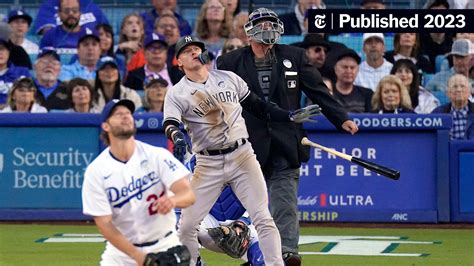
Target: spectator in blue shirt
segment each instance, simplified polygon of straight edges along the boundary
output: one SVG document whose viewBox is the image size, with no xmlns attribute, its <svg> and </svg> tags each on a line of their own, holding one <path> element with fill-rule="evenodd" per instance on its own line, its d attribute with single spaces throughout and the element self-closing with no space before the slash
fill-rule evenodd
<svg viewBox="0 0 474 266">
<path fill-rule="evenodd" d="M 61 21 L 60 17 L 58 13 L 59 7 L 61 0 L 49 0 L 47 1 L 43 1 L 36 16 L 35 23 L 33 27 L 33 30 L 36 34 L 43 35 L 49 30 L 57 26 L 61 26 Z M 79 4 L 80 6 L 80 17 L 79 24 L 85 26 L 92 28 L 97 24 L 102 23 L 109 23 L 106 17 L 100 8 L 90 0 L 80 0 Z"/>
<path fill-rule="evenodd" d="M 8 41 L 4 39 L 0 39 L 0 108 L 3 108 L 7 102 L 7 97 L 11 87 L 14 81 L 18 78 L 22 76 L 31 77 L 30 73 L 28 69 L 23 67 L 16 67 L 9 62 L 10 56 L 10 50 L 11 46 Z"/>
<path fill-rule="evenodd" d="M 80 24 L 81 13 L 80 8 L 79 0 L 63 0 L 59 2 L 58 14 L 62 24 L 57 26 L 45 33 L 40 43 L 40 48 L 47 47 L 55 47 L 58 54 L 77 54 L 78 39 L 83 35 L 81 31 L 85 26 L 83 28 Z M 93 27 L 87 26 L 90 28 L 95 28 Z"/>
<path fill-rule="evenodd" d="M 77 48 L 78 59 L 73 63 L 62 67 L 59 79 L 63 81 L 67 81 L 72 79 L 76 77 L 80 77 L 87 80 L 94 80 L 96 76 L 96 66 L 101 54 L 100 44 L 100 40 L 98 35 L 95 29 L 85 28 L 81 30 L 80 37 L 78 41 Z"/>
<path fill-rule="evenodd" d="M 142 13 L 141 15 L 145 23 L 145 34 L 151 34 L 154 30 L 155 20 L 161 15 L 163 11 L 171 10 L 177 18 L 179 22 L 179 27 L 181 36 L 188 35 L 192 35 L 192 30 L 189 24 L 181 15 L 176 12 L 177 6 L 177 0 L 150 0 L 151 5 L 154 7 L 153 9 Z"/>
</svg>

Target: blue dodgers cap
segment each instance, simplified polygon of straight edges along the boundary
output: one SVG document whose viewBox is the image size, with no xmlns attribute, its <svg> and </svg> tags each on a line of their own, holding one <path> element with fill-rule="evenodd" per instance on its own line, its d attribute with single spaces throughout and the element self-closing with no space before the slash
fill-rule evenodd
<svg viewBox="0 0 474 266">
<path fill-rule="evenodd" d="M 60 61 L 60 57 L 58 53 L 57 53 L 55 48 L 51 46 L 46 46 L 42 48 L 41 48 L 37 56 L 37 60 L 44 56 L 48 55 L 52 55 L 57 61 Z"/>
<path fill-rule="evenodd" d="M 82 27 L 79 33 L 79 38 L 77 43 L 78 47 L 80 43 L 84 40 L 89 37 L 91 37 L 100 42 L 99 34 L 94 28 Z"/>
<path fill-rule="evenodd" d="M 108 118 L 109 118 L 113 111 L 117 106 L 124 106 L 129 109 L 132 114 L 133 114 L 135 110 L 135 106 L 133 102 L 131 100 L 125 99 L 120 99 L 122 100 L 117 99 L 113 99 L 106 104 L 101 114 L 101 120 L 102 122 L 106 122 Z"/>
<path fill-rule="evenodd" d="M 118 69 L 119 69 L 118 63 L 117 62 L 114 57 L 108 56 L 104 56 L 99 59 L 96 66 L 96 70 L 98 71 L 102 69 L 102 68 L 108 64 L 112 65 Z"/>
<path fill-rule="evenodd" d="M 153 33 L 146 35 L 144 42 L 144 47 L 148 47 L 150 45 L 155 42 L 159 42 L 165 46 L 166 47 L 168 47 L 168 43 L 166 41 L 166 37 L 160 34 L 156 33 Z"/>
<path fill-rule="evenodd" d="M 9 23 L 18 18 L 22 18 L 26 20 L 29 26 L 32 22 L 32 17 L 26 12 L 25 11 L 20 9 L 16 9 L 9 12 L 8 17 L 8 23 Z"/>
</svg>

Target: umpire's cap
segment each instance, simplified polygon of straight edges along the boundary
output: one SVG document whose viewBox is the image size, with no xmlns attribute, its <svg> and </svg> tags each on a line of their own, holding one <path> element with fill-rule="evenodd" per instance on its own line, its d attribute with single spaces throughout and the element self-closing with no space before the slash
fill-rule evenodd
<svg viewBox="0 0 474 266">
<path fill-rule="evenodd" d="M 187 35 L 182 37 L 177 41 L 175 48 L 176 54 L 176 59 L 185 47 L 191 44 L 197 45 L 203 52 L 205 49 L 205 44 L 196 37 L 190 36 L 191 35 Z"/>
<path fill-rule="evenodd" d="M 102 112 L 101 117 L 102 122 L 105 122 L 111 115 L 114 109 L 118 106 L 124 106 L 129 109 L 132 114 L 135 110 L 135 106 L 133 102 L 131 100 L 125 99 L 120 99 L 122 100 L 117 99 L 113 99 L 106 104 Z"/>
</svg>

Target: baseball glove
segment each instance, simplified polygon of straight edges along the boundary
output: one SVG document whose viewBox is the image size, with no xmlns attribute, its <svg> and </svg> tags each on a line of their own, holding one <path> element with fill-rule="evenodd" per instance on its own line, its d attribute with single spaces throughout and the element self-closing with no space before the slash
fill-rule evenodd
<svg viewBox="0 0 474 266">
<path fill-rule="evenodd" d="M 242 257 L 249 248 L 250 240 L 250 231 L 247 225 L 240 221 L 233 221 L 230 225 L 226 226 L 222 225 L 218 227 L 208 229 L 209 234 L 218 247 L 222 249 L 226 254 L 233 258 L 238 258 Z M 237 228 L 239 228 L 241 232 L 237 232 Z"/>
<path fill-rule="evenodd" d="M 144 262 L 144 266 L 157 266 L 155 265 L 164 266 L 188 266 L 190 262 L 191 256 L 189 250 L 184 246 L 176 246 L 171 248 L 166 251 L 155 253 L 149 253 L 147 254 Z"/>
</svg>

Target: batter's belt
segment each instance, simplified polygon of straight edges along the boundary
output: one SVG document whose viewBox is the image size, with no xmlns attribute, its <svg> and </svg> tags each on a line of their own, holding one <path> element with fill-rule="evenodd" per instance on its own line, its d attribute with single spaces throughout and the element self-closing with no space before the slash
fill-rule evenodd
<svg viewBox="0 0 474 266">
<path fill-rule="evenodd" d="M 238 139 L 233 145 L 229 147 L 224 149 L 214 150 L 203 150 L 197 153 L 208 156 L 222 155 L 230 153 L 237 149 L 238 147 L 243 145 L 249 140 L 245 139 Z"/>
</svg>

